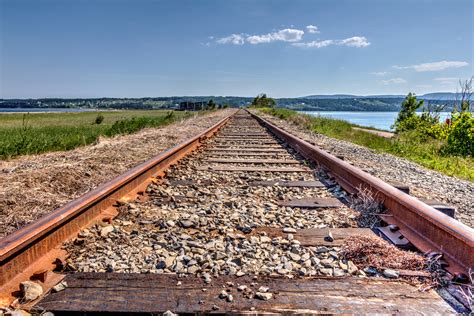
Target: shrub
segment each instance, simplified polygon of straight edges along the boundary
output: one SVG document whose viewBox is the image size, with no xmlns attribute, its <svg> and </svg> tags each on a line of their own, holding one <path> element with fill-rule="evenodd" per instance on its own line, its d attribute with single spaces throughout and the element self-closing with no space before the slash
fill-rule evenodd
<svg viewBox="0 0 474 316">
<path fill-rule="evenodd" d="M 94 123 L 98 125 L 102 123 L 104 120 L 104 116 L 102 114 L 98 114 L 96 118 L 95 117 L 95 121 Z"/>
<path fill-rule="evenodd" d="M 418 129 L 422 123 L 423 123 L 420 117 L 415 114 L 414 116 L 405 117 L 404 119 L 398 121 L 396 128 L 397 133 Z"/>
<path fill-rule="evenodd" d="M 450 131 L 447 137 L 447 144 L 444 146 L 443 151 L 446 154 L 458 155 L 463 156 L 474 156 L 474 119 L 471 112 L 464 111 L 460 113 L 453 113 L 452 119 L 452 123 Z"/>
<path fill-rule="evenodd" d="M 267 95 L 263 93 L 261 94 L 260 94 L 254 98 L 251 105 L 252 107 L 265 108 L 275 108 L 276 106 L 276 101 L 272 98 L 267 97 Z"/>
</svg>

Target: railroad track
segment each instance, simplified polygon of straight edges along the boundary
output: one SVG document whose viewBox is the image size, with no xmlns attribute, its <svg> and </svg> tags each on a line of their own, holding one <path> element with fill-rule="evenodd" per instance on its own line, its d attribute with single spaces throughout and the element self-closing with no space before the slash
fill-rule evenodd
<svg viewBox="0 0 474 316">
<path fill-rule="evenodd" d="M 373 238 L 378 235 L 399 245 L 416 247 L 423 252 L 439 253 L 450 278 L 459 283 L 468 282 L 467 275 L 473 264 L 473 233 L 471 229 L 390 185 L 299 139 L 247 111 L 240 110 L 199 135 L 140 165 L 119 177 L 18 231 L 0 240 L 0 279 L 2 305 L 23 303 L 37 311 L 43 308 L 56 314 L 78 312 L 121 312 L 160 313 L 168 310 L 177 313 L 218 312 L 266 312 L 289 313 L 312 311 L 335 313 L 404 312 L 429 313 L 452 312 L 451 307 L 433 291 L 421 292 L 407 283 L 368 275 L 372 272 L 388 276 L 394 271 L 363 270 L 341 256 L 341 248 L 348 238 Z M 379 229 L 360 227 L 357 219 L 361 215 L 348 206 L 362 192 L 368 192 L 386 208 L 387 212 L 379 215 L 385 225 Z M 30 302 L 18 301 L 20 282 L 30 281 L 40 285 L 46 294 Z M 426 272 L 401 271 L 402 275 L 426 277 Z"/>
</svg>

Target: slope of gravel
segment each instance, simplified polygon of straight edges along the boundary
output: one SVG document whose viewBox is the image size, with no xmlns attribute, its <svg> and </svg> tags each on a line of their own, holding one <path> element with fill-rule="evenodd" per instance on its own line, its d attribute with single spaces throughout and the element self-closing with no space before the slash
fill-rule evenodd
<svg viewBox="0 0 474 316">
<path fill-rule="evenodd" d="M 203 131 L 234 111 L 234 108 L 215 112 L 209 115 L 197 116 L 160 128 L 145 129 L 135 134 L 102 139 L 96 144 L 65 152 L 56 152 L 22 157 L 8 161 L 0 161 L 0 238 L 16 230 L 89 191 L 138 164 L 183 141 Z"/>
<path fill-rule="evenodd" d="M 261 116 L 297 136 L 330 152 L 335 155 L 340 155 L 344 156 L 345 160 L 371 174 L 389 182 L 394 181 L 401 182 L 410 186 L 410 194 L 416 197 L 441 201 L 456 207 L 456 213 L 455 218 L 470 227 L 474 227 L 474 183 L 445 175 L 436 171 L 427 169 L 415 163 L 402 158 L 396 157 L 389 154 L 378 153 L 368 148 L 344 141 L 339 140 L 309 131 L 300 126 L 291 123 L 262 113 L 257 113 Z"/>
</svg>

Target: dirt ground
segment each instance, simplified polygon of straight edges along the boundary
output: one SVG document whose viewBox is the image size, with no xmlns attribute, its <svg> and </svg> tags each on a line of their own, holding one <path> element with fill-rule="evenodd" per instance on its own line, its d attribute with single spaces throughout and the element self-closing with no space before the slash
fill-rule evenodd
<svg viewBox="0 0 474 316">
<path fill-rule="evenodd" d="M 65 152 L 57 152 L 20 157 L 9 161 L 0 161 L 0 238 L 16 230 L 89 191 L 140 163 L 179 143 L 203 131 L 234 111 L 234 109 L 216 111 L 211 114 L 186 119 L 161 128 L 155 128 L 145 129 L 135 134 L 102 139 L 96 144 Z"/>
</svg>

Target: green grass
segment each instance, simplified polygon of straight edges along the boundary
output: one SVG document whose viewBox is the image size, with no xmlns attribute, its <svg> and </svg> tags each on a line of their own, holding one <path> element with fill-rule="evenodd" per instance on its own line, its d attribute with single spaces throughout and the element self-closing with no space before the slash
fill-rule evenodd
<svg viewBox="0 0 474 316">
<path fill-rule="evenodd" d="M 130 111 L 83 112 L 79 113 L 38 113 L 26 114 L 10 113 L 0 114 L 0 159 L 9 159 L 16 156 L 28 154 L 35 154 L 52 151 L 62 151 L 93 143 L 101 136 L 110 136 L 133 133 L 145 127 L 159 127 L 173 122 L 177 119 L 190 116 L 189 112 L 159 110 L 141 111 Z M 102 124 L 93 124 L 98 114 L 105 116 Z"/>
<path fill-rule="evenodd" d="M 370 148 L 378 152 L 384 152 L 408 159 L 428 168 L 441 172 L 448 175 L 469 180 L 474 182 L 474 158 L 470 157 L 448 156 L 440 155 L 439 150 L 444 143 L 436 140 L 430 140 L 420 141 L 418 137 L 412 133 L 403 133 L 391 139 L 385 138 L 371 133 L 353 129 L 353 125 L 346 121 L 322 117 L 315 117 L 298 113 L 294 111 L 286 109 L 261 109 L 262 112 L 275 116 L 281 119 L 288 120 L 300 125 L 312 131 L 334 138 L 347 141 Z"/>
</svg>

